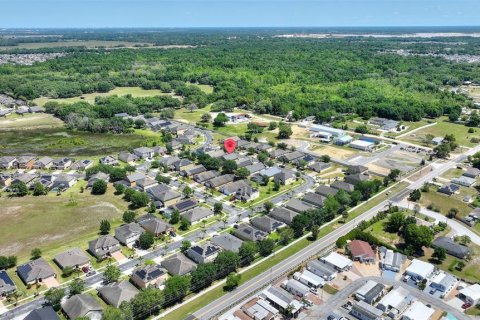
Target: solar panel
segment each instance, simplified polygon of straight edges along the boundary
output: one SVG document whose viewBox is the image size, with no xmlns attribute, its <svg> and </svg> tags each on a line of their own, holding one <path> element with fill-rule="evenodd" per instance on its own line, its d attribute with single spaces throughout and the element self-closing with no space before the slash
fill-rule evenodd
<svg viewBox="0 0 480 320">
<path fill-rule="evenodd" d="M 0 279 L 3 280 L 4 283 L 8 285 L 14 286 L 14 283 L 13 282 L 6 272 L 7 271 L 0 271 Z"/>
</svg>

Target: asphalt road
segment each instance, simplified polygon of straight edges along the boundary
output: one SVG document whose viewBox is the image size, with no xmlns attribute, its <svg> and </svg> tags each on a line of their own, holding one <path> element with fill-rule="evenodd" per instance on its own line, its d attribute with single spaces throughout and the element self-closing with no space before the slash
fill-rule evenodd
<svg viewBox="0 0 480 320">
<path fill-rule="evenodd" d="M 325 319 L 332 313 L 339 309 L 346 302 L 347 298 L 355 292 L 368 281 L 372 280 L 385 285 L 388 286 L 402 287 L 409 291 L 410 294 L 426 304 L 430 304 L 433 309 L 443 310 L 450 313 L 460 320 L 470 319 L 453 307 L 447 304 L 442 300 L 432 296 L 424 292 L 412 287 L 405 283 L 379 277 L 369 276 L 371 277 L 364 277 L 353 282 L 333 296 L 328 299 L 327 303 L 312 312 L 309 316 L 303 319 Z"/>
</svg>

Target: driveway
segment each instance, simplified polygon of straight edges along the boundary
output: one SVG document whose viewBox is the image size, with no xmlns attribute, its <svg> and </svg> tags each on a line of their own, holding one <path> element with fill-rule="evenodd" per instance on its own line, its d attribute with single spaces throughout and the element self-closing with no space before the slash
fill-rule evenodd
<svg viewBox="0 0 480 320">
<path fill-rule="evenodd" d="M 113 258 L 118 262 L 120 262 L 126 259 L 126 257 L 119 251 L 112 253 L 112 258 Z"/>
<path fill-rule="evenodd" d="M 56 287 L 60 285 L 60 284 L 56 278 L 52 277 L 49 278 L 41 280 L 43 281 L 41 282 L 48 288 Z"/>
</svg>

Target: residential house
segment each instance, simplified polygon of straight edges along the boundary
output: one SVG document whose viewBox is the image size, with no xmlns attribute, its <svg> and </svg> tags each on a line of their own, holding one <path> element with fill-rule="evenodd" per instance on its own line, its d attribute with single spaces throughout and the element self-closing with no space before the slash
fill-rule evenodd
<svg viewBox="0 0 480 320">
<path fill-rule="evenodd" d="M 330 184 L 330 187 L 334 189 L 341 190 L 343 190 L 349 193 L 353 192 L 354 190 L 354 185 L 348 183 L 343 181 L 334 181 L 334 182 Z"/>
<path fill-rule="evenodd" d="M 151 265 L 147 265 L 139 268 L 133 271 L 131 278 L 132 282 L 140 288 L 143 289 L 150 287 L 159 288 L 166 280 L 168 275 L 166 270 L 159 264 L 155 264 Z"/>
<path fill-rule="evenodd" d="M 294 198 L 290 199 L 285 205 L 285 208 L 294 211 L 298 213 L 302 213 L 309 210 L 313 209 L 314 207 L 306 203 L 305 203 L 298 199 Z"/>
<path fill-rule="evenodd" d="M 266 233 L 251 226 L 247 224 L 239 224 L 235 229 L 233 233 L 234 235 L 242 240 L 247 241 L 257 241 L 265 239 L 267 235 Z"/>
<path fill-rule="evenodd" d="M 229 195 L 235 194 L 239 189 L 249 186 L 249 182 L 247 180 L 243 179 L 241 180 L 233 181 L 225 184 L 220 187 L 219 190 L 222 194 Z"/>
<path fill-rule="evenodd" d="M 37 177 L 35 174 L 26 173 L 22 173 L 20 174 L 16 174 L 13 179 L 12 182 L 12 184 L 19 183 L 17 182 L 22 182 L 26 184 L 28 188 L 31 185 Z"/>
<path fill-rule="evenodd" d="M 454 184 L 447 184 L 438 189 L 438 192 L 441 193 L 448 195 L 452 195 L 458 193 L 459 189 L 460 189 L 459 186 L 458 186 Z"/>
<path fill-rule="evenodd" d="M 17 165 L 19 169 L 25 169 L 29 170 L 32 169 L 35 163 L 35 159 L 36 160 L 34 156 L 25 155 L 17 158 Z"/>
<path fill-rule="evenodd" d="M 184 144 L 180 141 L 176 139 L 173 139 L 173 140 L 167 143 L 167 148 L 171 148 L 173 150 L 177 150 L 181 149 Z"/>
<path fill-rule="evenodd" d="M 274 159 L 280 158 L 281 157 L 286 154 L 290 152 L 290 151 L 282 149 L 276 149 L 269 152 L 269 156 Z"/>
<path fill-rule="evenodd" d="M 142 180 L 146 178 L 145 174 L 140 172 L 134 172 L 128 175 L 127 176 L 125 180 L 128 186 L 131 187 L 136 187 L 138 181 Z"/>
<path fill-rule="evenodd" d="M 471 304 L 473 306 L 477 305 L 480 301 L 480 284 L 476 283 L 474 284 L 466 287 L 460 290 L 459 293 L 458 297 L 467 303 Z"/>
<path fill-rule="evenodd" d="M 313 164 L 309 165 L 309 169 L 311 170 L 319 173 L 331 167 L 331 164 L 323 162 L 314 162 Z"/>
<path fill-rule="evenodd" d="M 425 305 L 421 302 L 419 301 L 415 301 L 407 310 L 403 315 L 402 320 L 430 320 L 435 311 L 435 310 Z"/>
<path fill-rule="evenodd" d="M 59 158 L 61 159 L 57 159 L 53 160 L 52 167 L 52 169 L 57 170 L 65 170 L 69 168 L 72 164 L 72 159 L 68 158 Z"/>
<path fill-rule="evenodd" d="M 222 186 L 234 180 L 234 175 L 232 174 L 225 174 L 211 179 L 204 183 L 205 186 L 209 188 L 217 188 Z"/>
<path fill-rule="evenodd" d="M 262 170 L 264 170 L 266 168 L 264 164 L 260 162 L 254 164 L 252 164 L 245 167 L 249 172 L 250 174 L 251 175 L 261 171 Z"/>
<path fill-rule="evenodd" d="M 147 176 L 143 179 L 139 179 L 141 180 L 136 181 L 136 189 L 138 189 L 145 192 L 146 191 L 151 188 L 158 185 L 158 182 L 154 179 L 150 177 Z"/>
<path fill-rule="evenodd" d="M 63 191 L 69 188 L 70 188 L 78 182 L 77 178 L 73 175 L 65 174 L 59 174 L 61 175 L 57 175 L 55 179 L 51 188 L 51 190 L 56 190 Z"/>
<path fill-rule="evenodd" d="M 2 156 L 4 157 L 0 157 L 0 169 L 11 169 L 17 167 L 17 161 L 16 157 L 8 156 Z"/>
<path fill-rule="evenodd" d="M 198 165 L 196 166 L 191 166 L 184 169 L 179 174 L 185 177 L 190 177 L 207 171 L 205 167 L 202 165 Z"/>
<path fill-rule="evenodd" d="M 262 231 L 264 231 L 270 233 L 274 231 L 276 231 L 285 226 L 286 225 L 282 222 L 278 221 L 268 216 L 257 216 L 259 217 L 255 217 L 250 220 L 250 224 L 254 227 Z"/>
<path fill-rule="evenodd" d="M 433 274 L 434 270 L 434 266 L 431 264 L 418 259 L 413 259 L 411 264 L 406 268 L 405 273 L 413 278 L 413 279 L 418 280 L 422 280 L 427 279 Z"/>
<path fill-rule="evenodd" d="M 156 146 L 151 148 L 154 152 L 154 154 L 159 155 L 165 155 L 167 151 L 167 149 L 165 147 L 161 146 Z"/>
<path fill-rule="evenodd" d="M 278 158 L 281 160 L 279 161 L 286 162 L 293 162 L 293 161 L 301 158 L 304 157 L 305 154 L 303 152 L 297 151 L 292 151 L 294 152 L 287 153 Z"/>
<path fill-rule="evenodd" d="M 440 272 L 433 278 L 430 284 L 430 288 L 431 287 L 438 291 L 442 292 L 442 296 L 444 296 L 448 294 L 455 286 L 458 282 L 458 279 L 453 276 L 450 274 L 444 272 Z"/>
<path fill-rule="evenodd" d="M 473 167 L 469 167 L 463 174 L 463 176 L 476 179 L 477 178 L 480 176 L 480 169 Z"/>
<path fill-rule="evenodd" d="M 118 308 L 122 302 L 130 302 L 140 291 L 132 284 L 128 281 L 122 281 L 118 283 L 111 283 L 103 286 L 97 289 L 100 296 L 106 303 L 114 307 Z"/>
<path fill-rule="evenodd" d="M 180 171 L 185 170 L 191 167 L 194 167 L 194 163 L 188 159 L 179 159 L 179 160 L 175 162 L 172 164 L 175 171 Z"/>
<path fill-rule="evenodd" d="M 167 270 L 169 274 L 174 275 L 179 275 L 181 276 L 189 273 L 196 269 L 197 264 L 191 260 L 187 258 L 183 253 L 179 253 L 174 256 L 168 258 L 161 263 L 163 267 Z"/>
<path fill-rule="evenodd" d="M 49 306 L 45 306 L 43 307 L 32 311 L 22 320 L 60 320 L 60 318 L 53 308 L 53 307 Z"/>
<path fill-rule="evenodd" d="M 121 151 L 118 156 L 118 160 L 128 164 L 134 164 L 137 159 L 138 159 L 137 156 L 131 153 L 126 151 Z"/>
<path fill-rule="evenodd" d="M 50 169 L 53 164 L 53 159 L 47 156 L 43 157 L 42 157 L 35 162 L 33 166 L 34 169 Z"/>
<path fill-rule="evenodd" d="M 356 260 L 362 262 L 374 263 L 375 262 L 375 258 L 376 256 L 369 243 L 366 242 L 361 240 L 353 240 L 348 244 L 348 248 L 351 256 L 353 260 Z"/>
<path fill-rule="evenodd" d="M 81 269 L 81 268 L 90 264 L 90 260 L 86 253 L 81 248 L 75 247 L 57 255 L 54 257 L 54 261 L 62 270 L 66 268 Z"/>
<path fill-rule="evenodd" d="M 356 291 L 355 296 L 358 300 L 363 301 L 369 304 L 372 304 L 380 299 L 383 295 L 385 290 L 385 286 L 384 285 L 372 280 L 368 280 L 365 284 Z"/>
<path fill-rule="evenodd" d="M 87 188 L 91 188 L 96 181 L 101 180 L 107 183 L 108 183 L 110 179 L 110 175 L 106 173 L 102 172 L 97 172 L 90 177 L 87 182 Z"/>
<path fill-rule="evenodd" d="M 293 276 L 294 278 L 295 279 L 311 288 L 316 289 L 323 287 L 326 283 L 326 281 L 321 277 L 306 269 L 304 269 L 302 273 L 298 272 L 295 272 Z"/>
<path fill-rule="evenodd" d="M 280 172 L 274 175 L 274 181 L 281 184 L 282 185 L 288 185 L 296 181 L 296 174 L 292 170 L 284 169 Z"/>
<path fill-rule="evenodd" d="M 350 165 L 347 169 L 347 174 L 368 174 L 368 167 L 361 165 Z"/>
<path fill-rule="evenodd" d="M 133 247 L 136 244 L 140 237 L 145 231 L 138 223 L 132 222 L 131 223 L 123 225 L 115 229 L 115 237 L 120 243 L 129 247 Z"/>
<path fill-rule="evenodd" d="M 332 188 L 328 186 L 323 185 L 319 185 L 315 191 L 315 193 L 316 193 L 325 197 L 329 196 L 335 196 L 338 191 L 340 190 Z"/>
<path fill-rule="evenodd" d="M 92 160 L 84 159 L 82 160 L 76 161 L 75 164 L 74 162 L 70 168 L 71 170 L 84 171 L 88 169 L 94 165 L 94 163 Z"/>
<path fill-rule="evenodd" d="M 259 197 L 260 195 L 258 189 L 254 189 L 251 185 L 245 185 L 245 186 L 238 188 L 236 192 L 235 193 L 235 197 L 236 199 L 244 202 L 253 200 Z"/>
<path fill-rule="evenodd" d="M 221 249 L 220 247 L 215 245 L 208 241 L 200 244 L 194 245 L 186 251 L 186 255 L 198 264 L 202 263 L 213 262 L 217 256 Z"/>
<path fill-rule="evenodd" d="M 471 251 L 468 247 L 455 243 L 451 238 L 445 237 L 437 237 L 432 243 L 432 247 L 437 247 L 445 249 L 447 253 L 458 258 L 463 259 L 464 259 L 469 256 Z"/>
<path fill-rule="evenodd" d="M 0 270 L 0 298 L 8 295 L 13 292 L 17 290 L 16 286 L 13 281 L 5 270 Z"/>
<path fill-rule="evenodd" d="M 410 303 L 412 299 L 407 289 L 400 287 L 396 287 L 389 292 L 381 299 L 377 305 L 377 308 L 383 312 L 387 313 L 391 318 L 396 318 L 400 314 L 404 312 Z"/>
<path fill-rule="evenodd" d="M 222 155 L 220 158 L 225 161 L 231 160 L 235 160 L 239 158 L 239 154 L 235 152 L 231 152 L 233 153 L 227 153 Z"/>
<path fill-rule="evenodd" d="M 299 314 L 303 308 L 303 305 L 290 294 L 284 290 L 276 287 L 271 286 L 261 292 L 260 297 L 269 302 L 274 307 L 278 309 L 284 313 L 288 311 L 292 316 L 294 318 L 298 317 Z"/>
<path fill-rule="evenodd" d="M 149 196 L 155 201 L 156 201 L 160 202 L 162 206 L 167 207 L 174 205 L 176 203 L 181 200 L 182 195 L 179 193 L 169 188 L 167 185 L 163 184 L 159 184 L 150 188 L 146 191 Z"/>
<path fill-rule="evenodd" d="M 352 315 L 361 320 L 382 320 L 383 318 L 383 313 L 382 311 L 367 303 L 363 301 L 359 301 L 353 305 L 351 312 Z"/>
<path fill-rule="evenodd" d="M 238 168 L 246 167 L 251 165 L 255 163 L 255 160 L 250 157 L 241 157 L 236 160 L 235 161 L 237 165 Z"/>
<path fill-rule="evenodd" d="M 331 266 L 325 263 L 318 260 L 312 260 L 307 263 L 307 270 L 311 271 L 311 272 L 327 281 L 330 281 L 336 278 L 338 272 Z"/>
<path fill-rule="evenodd" d="M 463 175 L 459 177 L 452 179 L 451 182 L 456 184 L 459 185 L 467 187 L 472 187 L 476 182 L 476 178 L 471 178 Z"/>
<path fill-rule="evenodd" d="M 192 209 L 198 206 L 198 203 L 196 199 L 192 198 L 188 198 L 180 201 L 171 206 L 172 210 L 177 210 L 181 213 Z"/>
<path fill-rule="evenodd" d="M 279 314 L 279 310 L 275 308 L 266 301 L 257 297 L 255 297 L 247 302 L 242 306 L 241 306 L 240 310 L 235 311 L 233 315 L 235 317 L 231 320 L 245 319 L 268 320 L 274 320 L 277 315 Z"/>
<path fill-rule="evenodd" d="M 115 166 L 118 166 L 119 164 L 119 163 L 117 159 L 110 155 L 103 157 L 99 160 L 100 164 Z"/>
<path fill-rule="evenodd" d="M 352 261 L 346 257 L 336 252 L 330 252 L 328 255 L 320 258 L 320 261 L 325 263 L 333 267 L 340 272 L 348 270 L 353 266 Z"/>
<path fill-rule="evenodd" d="M 243 241 L 236 237 L 228 233 L 224 233 L 226 234 L 217 235 L 212 237 L 210 241 L 215 245 L 219 246 L 220 247 L 225 250 L 230 251 L 237 253 L 238 253 Z"/>
<path fill-rule="evenodd" d="M 211 209 L 204 207 L 196 207 L 192 209 L 182 214 L 182 215 L 185 219 L 191 223 L 194 223 L 210 217 L 214 215 L 214 213 Z"/>
<path fill-rule="evenodd" d="M 295 279 L 291 278 L 286 280 L 282 283 L 282 288 L 283 288 L 288 292 L 294 295 L 302 298 L 307 296 L 310 292 L 310 288 L 306 285 L 302 283 Z"/>
<path fill-rule="evenodd" d="M 281 168 L 274 166 L 272 167 L 271 167 L 264 169 L 259 172 L 258 173 L 259 176 L 266 176 L 269 178 L 275 177 L 274 176 L 282 171 Z"/>
<path fill-rule="evenodd" d="M 153 149 L 146 147 L 141 147 L 133 150 L 134 156 L 135 154 L 138 158 L 145 159 L 151 159 L 154 157 L 155 153 Z"/>
<path fill-rule="evenodd" d="M 380 265 L 384 270 L 388 270 L 396 272 L 400 271 L 401 267 L 406 260 L 406 256 L 402 254 L 397 252 L 393 252 L 393 251 L 384 247 L 380 247 L 379 249 L 379 253 L 381 261 Z"/>
<path fill-rule="evenodd" d="M 26 285 L 38 283 L 51 278 L 56 278 L 56 274 L 54 270 L 48 263 L 44 258 L 37 258 L 39 259 L 32 260 L 24 264 L 17 266 L 16 270 L 17 274 L 24 283 Z"/>
<path fill-rule="evenodd" d="M 112 236 L 107 234 L 100 237 L 94 240 L 89 241 L 89 252 L 95 257 L 100 260 L 101 260 L 120 250 L 121 249 L 119 241 Z"/>
<path fill-rule="evenodd" d="M 224 150 L 220 149 L 216 149 L 218 150 L 213 150 L 206 152 L 206 154 L 213 158 L 219 158 L 225 155 L 225 154 Z"/>
<path fill-rule="evenodd" d="M 2 173 L 0 173 L 0 188 L 10 187 L 9 186 L 11 185 L 12 181 L 12 177 L 10 175 Z"/>
<path fill-rule="evenodd" d="M 156 238 L 162 234 L 165 234 L 171 231 L 173 231 L 173 227 L 169 224 L 165 222 L 150 214 L 148 214 L 139 218 L 139 225 L 148 232 L 152 233 Z"/>
<path fill-rule="evenodd" d="M 353 174 L 345 176 L 344 181 L 350 184 L 355 185 L 361 182 L 369 180 L 369 175 L 363 174 Z"/>
<path fill-rule="evenodd" d="M 308 204 L 313 205 L 319 207 L 323 207 L 324 202 L 326 198 L 316 193 L 310 192 L 308 193 L 306 193 L 302 199 L 302 201 Z"/>
<path fill-rule="evenodd" d="M 220 176 L 220 174 L 219 172 L 214 170 L 209 170 L 211 171 L 206 171 L 198 174 L 194 174 L 193 176 L 193 180 L 198 183 L 202 184 L 216 177 Z"/>
<path fill-rule="evenodd" d="M 275 219 L 282 222 L 287 223 L 285 224 L 289 225 L 292 223 L 293 219 L 299 213 L 295 212 L 283 207 L 276 207 L 270 212 L 270 216 Z"/>
<path fill-rule="evenodd" d="M 95 299 L 92 295 L 88 294 L 78 294 L 66 299 L 61 305 L 63 311 L 69 319 L 73 320 L 85 317 L 91 320 L 101 320 L 102 316 L 102 312 L 103 308 Z"/>
</svg>

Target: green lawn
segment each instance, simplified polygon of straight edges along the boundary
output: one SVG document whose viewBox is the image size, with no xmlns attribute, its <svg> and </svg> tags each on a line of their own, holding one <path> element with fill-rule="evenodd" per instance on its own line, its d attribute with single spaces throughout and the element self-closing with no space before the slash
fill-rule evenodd
<svg viewBox="0 0 480 320">
<path fill-rule="evenodd" d="M 447 170 L 443 175 L 442 173 L 441 177 L 447 179 L 451 179 L 456 178 L 462 175 L 464 171 L 461 169 L 455 168 L 454 168 Z"/>
<path fill-rule="evenodd" d="M 226 137 L 236 136 L 240 136 L 244 135 L 247 131 L 247 124 L 245 123 L 240 123 L 242 124 L 227 125 L 223 127 L 214 127 L 213 129 L 217 132 L 225 136 Z"/>
<path fill-rule="evenodd" d="M 76 97 L 66 98 L 60 99 L 62 98 L 55 99 L 47 97 L 41 97 L 33 100 L 34 103 L 41 106 L 50 101 L 54 101 L 62 103 L 72 103 L 81 101 L 85 101 L 94 104 L 95 100 L 95 97 L 100 96 L 102 97 L 115 95 L 122 96 L 129 94 L 135 97 L 146 97 L 164 95 L 171 95 L 168 93 L 164 93 L 157 89 L 146 90 L 139 87 L 117 87 L 110 91 L 102 93 L 98 92 L 91 93 Z"/>
<path fill-rule="evenodd" d="M 86 183 L 83 181 L 70 190 L 59 196 L 52 192 L 48 195 L 40 197 L 26 196 L 22 198 L 9 198 L 4 194 L 0 199 L 0 216 L 2 220 L 0 227 L 0 253 L 7 255 L 17 255 L 20 263 L 28 260 L 31 250 L 36 247 L 42 249 L 44 258 L 51 259 L 57 254 L 75 246 L 86 249 L 89 241 L 98 236 L 99 223 L 103 219 L 107 219 L 111 222 L 112 230 L 121 223 L 121 215 L 127 208 L 127 203 L 118 196 L 113 195 L 113 187 L 110 185 L 105 195 L 93 196 L 87 190 L 83 193 L 79 193 L 79 185 Z"/>
<path fill-rule="evenodd" d="M 175 114 L 174 119 L 180 120 L 184 120 L 190 123 L 190 124 L 194 124 L 201 121 L 201 118 L 203 114 L 211 112 L 210 111 L 210 106 L 201 109 L 199 109 L 192 111 L 185 109 L 187 108 L 183 108 L 176 110 L 175 109 Z"/>
<path fill-rule="evenodd" d="M 339 290 L 335 288 L 328 284 L 327 284 L 321 289 L 323 290 L 329 294 L 332 295 L 336 294 L 338 291 Z"/>
<path fill-rule="evenodd" d="M 442 214 L 446 215 L 451 208 L 458 208 L 460 212 L 460 216 L 465 216 L 473 210 L 469 205 L 465 203 L 461 200 L 462 196 L 460 195 L 455 195 L 449 196 L 439 193 L 432 187 L 429 192 L 422 192 L 422 196 L 419 203 L 425 207 L 428 207 L 429 205 L 433 205 L 434 209 L 438 208 Z"/>
<path fill-rule="evenodd" d="M 64 126 L 63 121 L 49 114 L 42 113 L 44 114 L 27 114 L 22 116 L 15 114 L 10 115 L 5 118 L 0 118 L 0 131 L 19 130 L 47 129 L 52 128 L 60 128 Z"/>
<path fill-rule="evenodd" d="M 415 137 L 408 135 L 404 136 L 401 140 L 410 141 L 410 142 L 423 144 L 423 140 L 427 134 L 431 134 L 436 137 L 440 136 L 443 137 L 447 134 L 452 134 L 456 137 L 456 141 L 461 145 L 471 147 L 476 145 L 469 140 L 474 137 L 480 138 L 480 134 L 478 131 L 474 133 L 468 133 L 469 128 L 463 125 L 449 122 L 446 117 L 442 117 L 437 120 L 437 124 L 433 126 L 427 127 L 415 132 Z"/>
<path fill-rule="evenodd" d="M 271 181 L 265 186 L 258 185 L 259 192 L 260 194 L 258 198 L 252 201 L 247 202 L 243 203 L 241 202 L 237 202 L 237 206 L 241 207 L 246 208 L 253 205 L 257 205 L 268 200 L 268 199 L 278 195 L 289 191 L 294 189 L 303 183 L 303 179 L 299 179 L 288 185 L 282 185 L 278 191 L 273 191 L 273 182 Z"/>
<path fill-rule="evenodd" d="M 412 122 L 407 122 L 409 121 L 402 122 L 400 123 L 404 126 L 408 128 L 407 129 L 400 132 L 394 131 L 396 132 L 389 132 L 384 135 L 387 136 L 395 137 L 399 135 L 404 134 L 423 126 L 428 124 L 429 122 L 426 120 L 420 120 L 422 121 Z"/>
<path fill-rule="evenodd" d="M 144 132 L 137 131 L 139 133 L 117 135 L 113 134 L 81 132 L 68 130 L 63 128 L 53 128 L 51 129 L 13 130 L 5 131 L 0 134 L 0 156 L 4 155 L 35 154 L 39 156 L 46 155 L 53 157 L 60 156 L 85 157 L 112 154 L 118 153 L 120 151 L 142 146 L 147 146 L 155 144 L 161 144 L 161 138 L 159 134 L 148 131 L 148 135 Z"/>
<path fill-rule="evenodd" d="M 368 228 L 367 227 L 366 232 L 371 233 L 378 237 L 381 240 L 393 246 L 394 246 L 401 242 L 401 238 L 398 234 L 385 231 L 385 225 L 386 219 L 379 221 L 374 224 Z"/>
<path fill-rule="evenodd" d="M 214 89 L 213 86 L 209 85 L 203 84 L 190 83 L 189 85 L 191 85 L 197 87 L 204 92 L 204 93 L 209 94 L 213 93 Z"/>
</svg>

